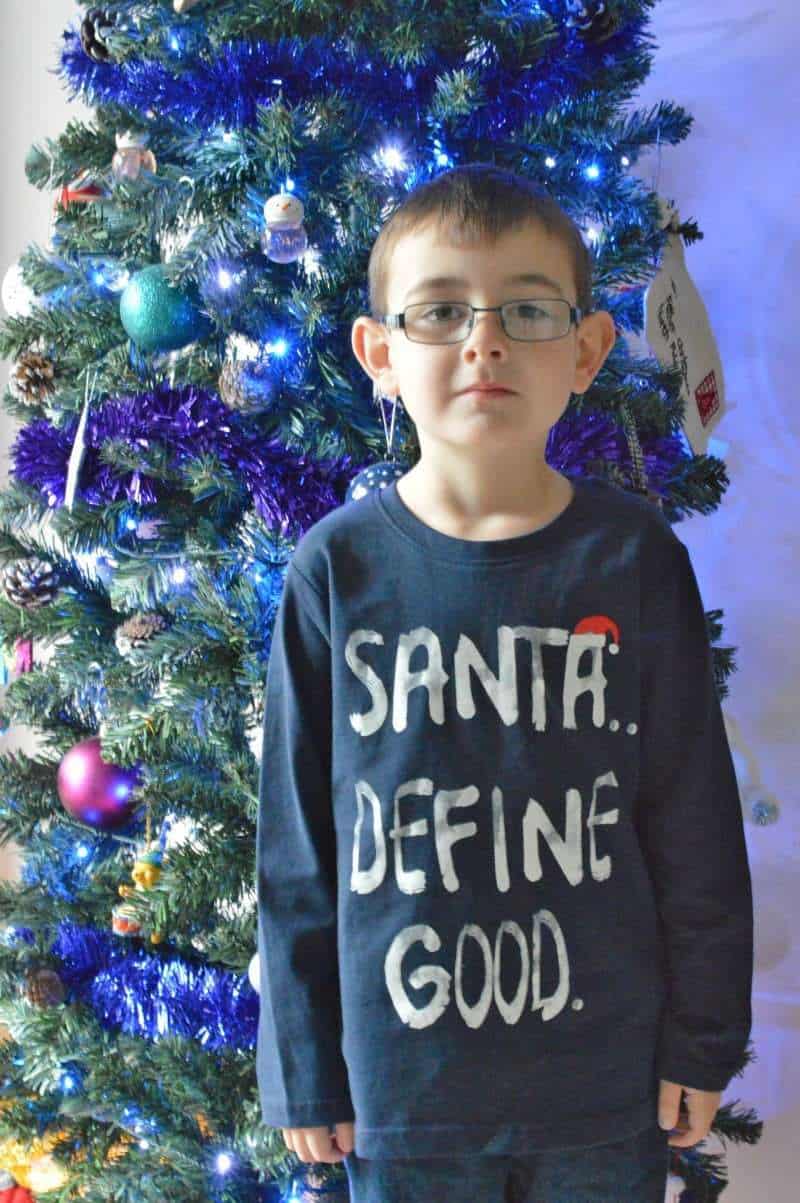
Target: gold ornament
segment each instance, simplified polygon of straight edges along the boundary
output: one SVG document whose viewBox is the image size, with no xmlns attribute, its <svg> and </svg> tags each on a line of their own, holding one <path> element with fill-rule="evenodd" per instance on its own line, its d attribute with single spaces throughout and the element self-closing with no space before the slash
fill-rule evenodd
<svg viewBox="0 0 800 1203">
<path fill-rule="evenodd" d="M 122 883 L 118 888 L 120 896 L 127 899 L 153 888 L 160 879 L 165 858 L 158 843 L 150 840 L 150 812 L 148 804 L 146 823 L 146 838 L 144 846 L 139 850 L 132 872 L 133 887 Z M 141 935 L 141 926 L 132 908 L 123 903 L 114 908 L 112 915 L 112 929 L 117 935 Z M 164 941 L 164 933 L 154 930 L 150 935 L 150 942 L 155 945 Z"/>
<path fill-rule="evenodd" d="M 144 891 L 152 888 L 160 879 L 162 868 L 163 855 L 159 847 L 157 845 L 153 847 L 141 850 L 138 854 L 132 872 L 132 876 L 135 886 L 119 885 L 119 892 L 122 897 L 128 898 L 132 896 L 138 891 Z"/>
<path fill-rule="evenodd" d="M 50 1130 L 28 1142 L 11 1139 L 0 1141 L 0 1168 L 11 1174 L 19 1185 L 29 1190 L 42 1192 L 60 1189 L 68 1180 L 68 1174 L 51 1156 L 51 1149 L 68 1135 L 64 1130 L 54 1131 Z M 0 1110 L 12 1104 L 11 1100 L 0 1102 Z"/>
<path fill-rule="evenodd" d="M 194 1115 L 203 1140 L 214 1139 L 214 1130 L 203 1112 L 199 1111 Z"/>
</svg>

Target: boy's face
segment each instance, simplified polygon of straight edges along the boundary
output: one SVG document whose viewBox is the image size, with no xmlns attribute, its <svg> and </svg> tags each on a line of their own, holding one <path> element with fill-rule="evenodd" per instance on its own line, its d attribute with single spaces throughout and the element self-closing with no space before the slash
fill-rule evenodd
<svg viewBox="0 0 800 1203">
<path fill-rule="evenodd" d="M 460 343 L 436 345 L 411 342 L 402 329 L 390 330 L 367 316 L 357 317 L 352 330 L 352 347 L 361 364 L 387 397 L 399 396 L 416 427 L 422 451 L 433 442 L 475 457 L 527 447 L 543 456 L 548 433 L 564 412 L 572 392 L 584 393 L 616 341 L 613 321 L 608 313 L 599 311 L 586 317 L 563 338 L 534 342 L 516 341 L 504 334 L 499 313 L 477 313 L 471 334 Z M 563 297 L 575 306 L 576 296 L 570 260 L 563 243 L 532 221 L 518 230 L 504 233 L 496 243 L 462 248 L 449 243 L 438 224 L 407 234 L 395 247 L 390 266 L 388 313 L 401 313 L 411 302 L 469 301 L 474 307 L 495 306 L 509 300 Z M 485 378 L 513 392 L 480 396 L 461 391 Z M 523 273 L 542 273 L 554 283 L 513 283 L 510 278 Z M 433 276 L 457 277 L 466 283 L 419 287 L 421 282 Z"/>
</svg>

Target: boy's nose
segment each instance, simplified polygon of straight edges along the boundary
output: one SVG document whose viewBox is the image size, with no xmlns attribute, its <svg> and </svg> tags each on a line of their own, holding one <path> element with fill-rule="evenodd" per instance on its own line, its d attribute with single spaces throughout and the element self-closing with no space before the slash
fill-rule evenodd
<svg viewBox="0 0 800 1203">
<path fill-rule="evenodd" d="M 467 345 L 472 343 L 485 341 L 494 342 L 507 342 L 508 338 L 504 330 L 499 312 L 475 314 L 473 327 L 467 339 Z"/>
</svg>

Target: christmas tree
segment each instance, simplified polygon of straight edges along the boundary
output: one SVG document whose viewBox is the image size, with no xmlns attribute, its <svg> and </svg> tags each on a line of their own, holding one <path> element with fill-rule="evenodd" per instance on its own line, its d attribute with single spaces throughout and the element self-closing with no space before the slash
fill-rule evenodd
<svg viewBox="0 0 800 1203">
<path fill-rule="evenodd" d="M 110 0 L 101 8 L 82 2 L 59 47 L 64 86 L 94 109 L 91 123 L 72 121 L 57 140 L 32 147 L 25 167 L 30 184 L 54 194 L 48 244 L 29 246 L 6 275 L 0 353 L 15 362 L 4 404 L 18 424 L 9 483 L 0 497 L 0 636 L 17 669 L 5 691 L 0 722 L 30 725 L 40 736 L 36 755 L 1 755 L 0 834 L 23 849 L 23 879 L 0 887 L 0 1169 L 40 1199 L 241 1201 L 347 1195 L 342 1165 L 304 1166 L 260 1119 L 255 1073 L 258 992 L 254 867 L 262 697 L 272 626 L 288 559 L 298 538 L 326 513 L 413 466 L 418 452 L 414 429 L 402 413 L 392 433 L 349 344 L 353 318 L 368 310 L 367 258 L 382 223 L 411 188 L 461 163 L 491 162 L 541 182 L 577 222 L 592 253 L 596 303 L 611 313 L 621 336 L 590 390 L 574 400 L 551 436 L 547 460 L 563 471 L 601 476 L 649 497 L 671 521 L 718 506 L 727 484 L 725 465 L 691 445 L 686 366 L 633 349 L 644 324 L 644 300 L 667 247 L 702 237 L 693 221 L 681 221 L 629 171 L 648 146 L 684 140 L 692 118 L 667 101 L 648 114 L 621 110 L 651 66 L 650 0 L 333 5 L 324 0 L 281 6 L 269 0 Z M 714 1201 L 726 1185 L 723 1159 L 701 1147 L 672 1150 L 671 1198 Z M 752 1113 L 728 1104 L 718 1111 L 713 1131 L 725 1139 L 755 1142 L 761 1127 Z M 714 646 L 720 693 L 733 669 L 733 648 Z M 719 641 L 721 612 L 713 611 L 709 634 Z"/>
</svg>

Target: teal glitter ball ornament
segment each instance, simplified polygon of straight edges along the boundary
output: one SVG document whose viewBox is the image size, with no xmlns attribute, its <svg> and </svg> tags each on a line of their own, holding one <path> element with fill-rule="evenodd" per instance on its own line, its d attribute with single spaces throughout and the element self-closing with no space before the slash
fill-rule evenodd
<svg viewBox="0 0 800 1203">
<path fill-rule="evenodd" d="M 156 264 L 141 269 L 132 276 L 120 297 L 120 316 L 124 329 L 131 339 L 142 351 L 153 352 L 176 350 L 209 335 L 213 327 L 212 321 L 202 312 L 199 294 L 194 287 L 175 287 L 168 281 L 163 264 Z"/>
</svg>

